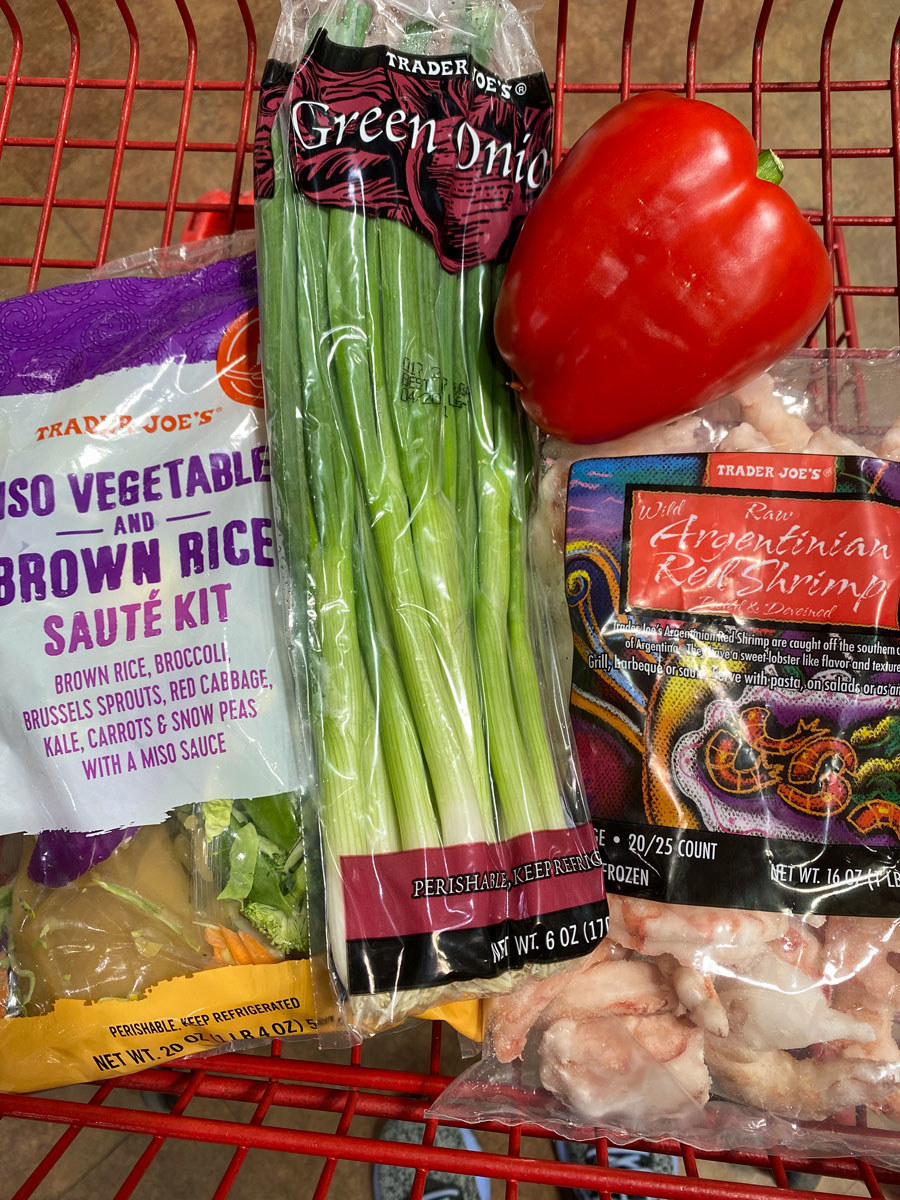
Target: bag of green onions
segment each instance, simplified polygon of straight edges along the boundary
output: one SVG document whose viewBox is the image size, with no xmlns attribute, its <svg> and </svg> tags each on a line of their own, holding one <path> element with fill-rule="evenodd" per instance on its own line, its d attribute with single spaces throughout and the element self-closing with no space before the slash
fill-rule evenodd
<svg viewBox="0 0 900 1200">
<path fill-rule="evenodd" d="M 318 770 L 304 825 L 309 861 L 321 860 L 320 944 L 344 1021 L 369 1033 L 427 1006 L 509 989 L 516 974 L 586 955 L 604 934 L 606 918 L 602 871 L 574 762 L 563 694 L 526 556 L 532 477 L 530 436 L 491 340 L 494 300 L 515 236 L 549 172 L 550 96 L 522 17 L 507 0 L 332 1 L 317 7 L 287 1 L 263 84 L 255 154 L 262 348 L 285 607 L 298 696 Z"/>
</svg>

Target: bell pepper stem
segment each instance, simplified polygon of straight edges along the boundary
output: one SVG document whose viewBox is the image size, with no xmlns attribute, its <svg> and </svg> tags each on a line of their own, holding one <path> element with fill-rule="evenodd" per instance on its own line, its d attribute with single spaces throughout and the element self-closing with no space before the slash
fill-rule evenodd
<svg viewBox="0 0 900 1200">
<path fill-rule="evenodd" d="M 758 179 L 780 185 L 784 176 L 784 163 L 772 150 L 764 150 L 758 155 L 757 174 Z"/>
</svg>

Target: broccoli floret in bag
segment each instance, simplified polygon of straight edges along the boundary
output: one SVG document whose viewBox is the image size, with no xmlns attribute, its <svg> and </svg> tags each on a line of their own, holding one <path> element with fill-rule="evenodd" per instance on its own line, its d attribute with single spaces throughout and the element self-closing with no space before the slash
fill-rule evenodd
<svg viewBox="0 0 900 1200">
<path fill-rule="evenodd" d="M 249 903 L 243 913 L 249 921 L 271 941 L 273 945 L 286 954 L 295 953 L 306 953 L 308 949 L 308 923 L 304 911 L 298 907 L 291 909 L 256 903 Z M 300 892 L 299 903 L 304 898 Z"/>
</svg>

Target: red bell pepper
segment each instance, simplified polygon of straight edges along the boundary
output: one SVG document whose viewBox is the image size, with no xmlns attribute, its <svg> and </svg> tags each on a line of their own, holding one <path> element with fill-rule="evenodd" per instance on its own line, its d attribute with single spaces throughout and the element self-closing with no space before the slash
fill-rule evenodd
<svg viewBox="0 0 900 1200">
<path fill-rule="evenodd" d="M 511 258 L 495 316 L 497 346 L 520 379 L 522 405 L 540 428 L 565 440 L 581 443 L 603 441 L 698 408 L 758 376 L 783 354 L 798 346 L 817 325 L 832 292 L 832 268 L 823 244 L 790 197 L 774 183 L 757 177 L 758 157 L 752 137 L 736 118 L 710 103 L 650 92 L 625 100 L 596 122 L 574 146 L 528 216 Z"/>
</svg>

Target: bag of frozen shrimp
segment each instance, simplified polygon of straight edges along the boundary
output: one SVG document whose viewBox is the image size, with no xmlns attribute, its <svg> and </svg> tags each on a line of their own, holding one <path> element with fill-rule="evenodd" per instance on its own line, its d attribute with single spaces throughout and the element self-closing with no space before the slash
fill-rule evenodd
<svg viewBox="0 0 900 1200">
<path fill-rule="evenodd" d="M 604 862 L 610 905 L 609 937 L 587 958 L 555 977 L 526 983 L 488 1008 L 483 1058 L 443 1094 L 431 1114 L 445 1118 L 536 1122 L 566 1137 L 673 1138 L 710 1150 L 792 1148 L 808 1155 L 890 1153 L 881 1128 L 900 1121 L 900 956 L 900 419 L 894 427 L 900 356 L 821 352 L 799 353 L 747 388 L 693 416 L 598 447 L 545 443 L 539 512 L 532 548 L 553 610 L 559 653 L 571 675 L 570 710 L 583 778 Z"/>
</svg>

